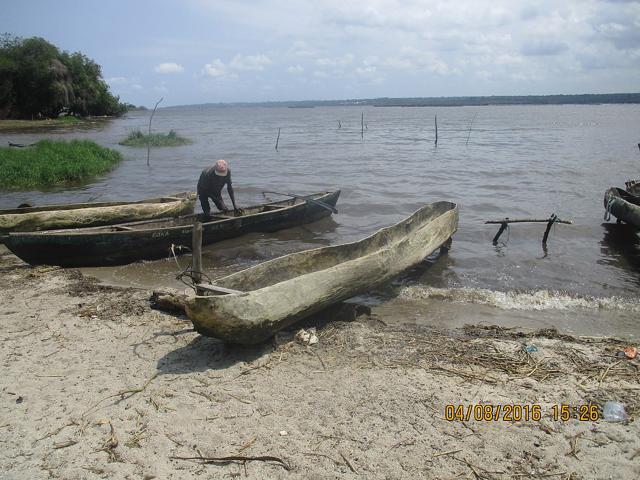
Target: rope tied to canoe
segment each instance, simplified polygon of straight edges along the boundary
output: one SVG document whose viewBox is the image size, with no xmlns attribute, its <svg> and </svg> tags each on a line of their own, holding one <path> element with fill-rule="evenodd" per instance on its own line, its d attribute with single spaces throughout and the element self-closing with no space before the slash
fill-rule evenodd
<svg viewBox="0 0 640 480">
<path fill-rule="evenodd" d="M 181 245 L 171 244 L 171 252 L 179 271 L 175 278 L 182 283 L 195 291 L 198 291 L 194 284 L 198 283 L 195 273 L 193 269 L 193 263 L 192 261 L 184 268 L 180 265 L 176 254 L 176 249 L 185 250 L 191 252 L 191 248 Z M 199 275 L 206 278 L 210 284 L 212 282 L 211 278 L 203 272 L 199 272 Z M 189 280 L 185 280 L 187 277 Z"/>
</svg>

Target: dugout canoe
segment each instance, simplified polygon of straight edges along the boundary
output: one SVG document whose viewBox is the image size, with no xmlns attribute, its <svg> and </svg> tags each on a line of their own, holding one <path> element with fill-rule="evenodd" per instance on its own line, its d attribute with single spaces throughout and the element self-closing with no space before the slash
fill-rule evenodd
<svg viewBox="0 0 640 480">
<path fill-rule="evenodd" d="M 633 195 L 620 188 L 612 187 L 605 192 L 604 201 L 604 205 L 606 212 L 616 217 L 617 220 L 628 224 L 636 228 L 640 228 L 640 196 Z"/>
<path fill-rule="evenodd" d="M 130 202 L 116 202 L 82 203 L 58 205 L 51 205 L 0 210 L 0 238 L 4 238 L 9 232 L 26 232 L 59 229 L 89 227 L 94 226 L 178 216 L 193 213 L 196 198 L 196 194 L 192 192 L 181 192 L 173 195 Z"/>
<path fill-rule="evenodd" d="M 446 244 L 456 231 L 458 223 L 458 207 L 452 202 L 437 202 L 425 206 L 397 224 L 382 229 L 367 238 L 351 243 L 302 251 L 271 260 L 215 281 L 214 285 L 198 284 L 198 294 L 186 300 L 186 311 L 196 330 L 203 335 L 215 337 L 228 342 L 247 345 L 262 342 L 279 330 L 331 305 L 366 291 L 396 276 L 403 271 L 419 263 L 438 248 Z"/>
<path fill-rule="evenodd" d="M 125 223 L 100 227 L 32 232 L 9 233 L 4 245 L 22 260 L 33 265 L 46 264 L 67 267 L 120 265 L 136 261 L 157 259 L 190 251 L 193 225 L 197 221 L 202 222 L 202 244 L 204 245 L 253 232 L 270 232 L 311 222 L 330 215 L 331 210 L 300 198 L 291 199 L 246 207 L 243 215 L 235 216 L 233 211 L 226 211 L 213 215 L 205 222 L 202 214 L 155 220 Z M 338 191 L 313 194 L 306 197 L 334 208 L 340 194 Z"/>
</svg>

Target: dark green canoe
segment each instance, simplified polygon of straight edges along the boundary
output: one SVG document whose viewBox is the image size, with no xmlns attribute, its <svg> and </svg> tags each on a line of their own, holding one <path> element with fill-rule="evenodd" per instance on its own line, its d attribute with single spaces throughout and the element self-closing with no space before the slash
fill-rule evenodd
<svg viewBox="0 0 640 480">
<path fill-rule="evenodd" d="M 604 206 L 607 213 L 613 215 L 617 220 L 633 226 L 640 229 L 640 197 L 631 194 L 620 188 L 612 187 L 605 192 L 604 201 Z"/>
<path fill-rule="evenodd" d="M 202 215 L 189 215 L 173 218 L 117 224 L 109 226 L 33 232 L 10 233 L 4 243 L 12 252 L 23 260 L 33 265 L 46 264 L 67 267 L 121 265 L 136 261 L 163 258 L 171 255 L 172 245 L 191 246 L 193 224 L 197 221 L 202 222 L 203 232 L 203 245 L 235 237 L 252 232 L 270 232 L 303 224 L 331 215 L 332 211 L 313 201 L 313 199 L 334 208 L 340 195 L 339 191 L 319 193 L 297 198 L 257 205 L 245 208 L 243 215 L 235 216 L 233 211 L 221 212 L 212 216 L 205 223 Z"/>
</svg>

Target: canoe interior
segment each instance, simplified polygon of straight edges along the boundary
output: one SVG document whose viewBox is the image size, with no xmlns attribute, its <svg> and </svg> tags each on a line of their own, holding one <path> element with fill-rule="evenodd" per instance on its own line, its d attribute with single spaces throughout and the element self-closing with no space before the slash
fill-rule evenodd
<svg viewBox="0 0 640 480">
<path fill-rule="evenodd" d="M 617 196 L 629 203 L 640 207 L 640 196 L 635 195 L 624 190 L 620 188 L 614 187 L 607 192 L 613 196 Z"/>
<path fill-rule="evenodd" d="M 62 233 L 69 235 L 76 235 L 97 234 L 117 232 L 129 232 L 134 231 L 141 232 L 165 229 L 170 228 L 179 228 L 187 226 L 192 226 L 196 220 L 204 224 L 212 224 L 226 221 L 240 217 L 235 215 L 233 210 L 227 210 L 218 212 L 209 216 L 207 221 L 203 214 L 196 214 L 180 216 L 180 217 L 130 222 L 112 225 L 74 229 L 52 230 L 38 232 L 38 235 L 56 235 Z M 242 208 L 244 217 L 269 212 L 273 212 L 304 203 L 304 199 L 294 198 L 281 201 L 264 204 L 255 205 Z M 312 199 L 318 199 L 332 192 L 322 192 L 307 196 Z"/>
<path fill-rule="evenodd" d="M 359 258 L 377 251 L 390 248 L 398 244 L 412 231 L 425 227 L 431 220 L 457 208 L 455 204 L 450 202 L 436 202 L 416 212 L 408 218 L 394 225 L 382 229 L 370 236 L 355 242 L 303 251 L 291 254 L 265 262 L 250 268 L 216 280 L 215 285 L 227 288 L 241 290 L 246 292 L 256 290 L 314 272 L 327 269 L 342 263 Z"/>
<path fill-rule="evenodd" d="M 29 207 L 9 209 L 0 209 L 0 215 L 9 214 L 17 214 L 39 212 L 72 210 L 88 208 L 107 207 L 125 205 L 130 205 L 148 203 L 169 203 L 178 200 L 195 198 L 195 193 L 191 192 L 182 192 L 171 195 L 162 197 L 151 198 L 135 201 L 103 202 L 76 203 L 72 204 L 49 205 Z"/>
</svg>

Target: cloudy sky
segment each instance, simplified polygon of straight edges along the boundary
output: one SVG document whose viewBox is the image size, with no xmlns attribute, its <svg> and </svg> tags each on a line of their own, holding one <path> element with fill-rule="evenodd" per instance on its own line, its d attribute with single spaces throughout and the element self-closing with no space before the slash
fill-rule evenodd
<svg viewBox="0 0 640 480">
<path fill-rule="evenodd" d="M 41 36 L 65 50 L 83 52 L 103 66 L 103 75 L 120 99 L 137 104 L 152 105 L 162 95 L 165 105 L 217 102 L 392 97 L 502 95 L 640 92 L 640 1 L 608 0 L 509 0 L 227 0 L 137 1 L 3 0 L 0 31 L 20 36 Z"/>
</svg>

